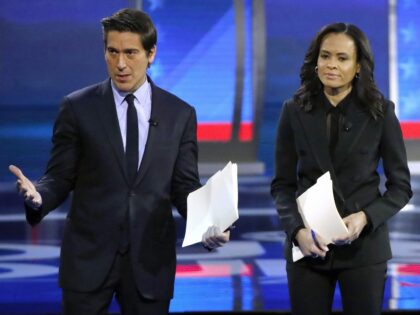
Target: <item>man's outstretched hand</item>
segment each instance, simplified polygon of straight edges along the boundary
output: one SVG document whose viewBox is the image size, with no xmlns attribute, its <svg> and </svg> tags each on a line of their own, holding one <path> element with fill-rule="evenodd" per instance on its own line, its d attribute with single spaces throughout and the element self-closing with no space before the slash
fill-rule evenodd
<svg viewBox="0 0 420 315">
<path fill-rule="evenodd" d="M 39 208 L 42 204 L 42 200 L 41 196 L 33 184 L 22 172 L 19 168 L 11 164 L 9 167 L 10 172 L 14 174 L 17 177 L 16 186 L 19 193 L 24 199 L 25 203 L 30 207 L 35 208 Z"/>
</svg>

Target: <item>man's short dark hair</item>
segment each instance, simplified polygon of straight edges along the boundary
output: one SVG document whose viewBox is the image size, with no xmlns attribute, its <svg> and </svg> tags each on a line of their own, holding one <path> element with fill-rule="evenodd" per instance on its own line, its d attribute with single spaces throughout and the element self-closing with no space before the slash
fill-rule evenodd
<svg viewBox="0 0 420 315">
<path fill-rule="evenodd" d="M 150 54 L 151 49 L 156 45 L 157 41 L 157 32 L 155 27 L 149 15 L 144 12 L 138 10 L 126 8 L 118 11 L 111 16 L 103 18 L 101 21 L 103 28 L 103 37 L 106 48 L 107 42 L 107 36 L 108 32 L 112 31 L 125 32 L 130 32 L 139 34 L 143 48 Z"/>
</svg>

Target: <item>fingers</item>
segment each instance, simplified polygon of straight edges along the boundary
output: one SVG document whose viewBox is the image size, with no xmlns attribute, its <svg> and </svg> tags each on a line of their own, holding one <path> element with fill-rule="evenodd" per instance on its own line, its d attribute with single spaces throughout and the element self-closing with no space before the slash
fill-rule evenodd
<svg viewBox="0 0 420 315">
<path fill-rule="evenodd" d="M 24 199 L 25 203 L 32 207 L 36 208 L 42 206 L 42 200 L 41 196 L 37 191 L 35 187 L 32 183 L 23 173 L 19 168 L 11 164 L 9 167 L 10 172 L 14 174 L 17 177 L 16 186 L 18 192 Z"/>
<path fill-rule="evenodd" d="M 335 239 L 334 238 L 333 243 L 338 246 L 346 245 L 350 245 L 352 243 L 352 239 L 348 238 L 343 238 L 345 239 Z"/>
<path fill-rule="evenodd" d="M 328 247 L 327 250 L 324 250 L 320 248 L 315 244 L 312 244 L 314 245 L 310 247 L 310 255 L 315 258 L 325 258 L 326 254 L 328 250 Z"/>
<path fill-rule="evenodd" d="M 322 251 L 326 252 L 329 250 L 326 241 L 320 235 L 315 232 L 316 231 L 311 230 L 311 235 L 314 242 L 317 247 Z"/>
<path fill-rule="evenodd" d="M 23 191 L 25 192 L 20 194 L 23 196 L 25 203 L 29 206 L 33 208 L 39 208 L 42 204 L 42 199 L 40 194 L 35 190 L 32 190 L 28 191 Z"/>
<path fill-rule="evenodd" d="M 225 236 L 221 231 L 219 227 L 214 226 L 209 228 L 211 232 L 208 240 L 213 243 L 213 247 L 218 247 L 224 245 L 227 241 L 226 237 Z"/>
<path fill-rule="evenodd" d="M 16 183 L 20 193 L 22 194 L 23 193 L 27 191 L 32 189 L 34 190 L 35 189 L 34 186 L 30 180 L 25 176 L 24 175 L 20 168 L 17 167 L 13 165 L 9 165 L 9 171 L 14 174 L 17 178 L 17 182 Z"/>
<path fill-rule="evenodd" d="M 9 165 L 9 171 L 14 174 L 17 178 L 22 180 L 27 178 L 25 177 L 20 169 L 14 165 Z"/>
<path fill-rule="evenodd" d="M 363 230 L 367 223 L 367 219 L 365 214 L 363 211 L 361 211 L 352 214 L 342 219 L 347 227 L 348 231 L 349 232 L 347 236 L 337 238 L 337 239 L 333 240 L 334 244 L 339 245 L 348 245 L 350 244 L 358 238 Z"/>
<path fill-rule="evenodd" d="M 24 179 L 18 179 L 16 182 L 16 187 L 20 195 L 26 197 L 27 193 L 29 195 L 33 195 L 36 191 L 35 186 L 26 178 Z"/>
<path fill-rule="evenodd" d="M 312 234 L 311 230 L 305 228 L 300 230 L 299 230 L 296 236 L 296 240 L 298 241 L 300 249 L 305 256 L 310 256 L 314 258 L 325 258 L 328 249 L 327 245 L 323 239 L 318 235 L 314 231 Z M 316 243 L 315 241 L 316 238 Z"/>
<path fill-rule="evenodd" d="M 303 254 L 306 256 L 309 256 L 313 258 L 319 258 L 324 259 L 326 256 L 327 251 L 325 251 L 321 249 L 314 243 L 308 247 L 305 251 L 301 249 Z"/>
<path fill-rule="evenodd" d="M 219 227 L 215 226 L 212 226 L 208 228 L 208 230 L 203 234 L 202 241 L 203 245 L 207 248 L 212 249 L 223 246 L 229 239 L 230 233 L 228 232 L 222 233 Z"/>
<path fill-rule="evenodd" d="M 333 243 L 338 246 L 347 245 L 351 244 L 351 243 L 354 239 L 354 233 L 353 233 L 351 228 L 346 224 L 349 232 L 347 235 L 343 235 L 333 239 L 332 240 Z"/>
<path fill-rule="evenodd" d="M 31 195 L 29 195 L 24 199 L 33 207 L 40 207 L 42 204 L 42 199 L 39 193 L 35 191 L 35 193 Z"/>
</svg>

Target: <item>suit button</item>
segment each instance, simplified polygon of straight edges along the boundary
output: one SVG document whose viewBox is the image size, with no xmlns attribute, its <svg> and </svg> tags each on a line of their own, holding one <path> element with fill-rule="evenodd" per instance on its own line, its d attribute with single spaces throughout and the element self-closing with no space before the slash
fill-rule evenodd
<svg viewBox="0 0 420 315">
<path fill-rule="evenodd" d="M 135 192 L 131 191 L 130 190 L 129 195 L 131 197 L 133 197 L 137 194 Z"/>
</svg>

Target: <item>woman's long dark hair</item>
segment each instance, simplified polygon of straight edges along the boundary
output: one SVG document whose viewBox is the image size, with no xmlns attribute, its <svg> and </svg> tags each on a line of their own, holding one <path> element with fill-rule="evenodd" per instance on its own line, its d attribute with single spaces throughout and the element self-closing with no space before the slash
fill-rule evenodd
<svg viewBox="0 0 420 315">
<path fill-rule="evenodd" d="M 320 48 L 323 40 L 326 35 L 332 33 L 343 33 L 352 38 L 356 46 L 357 60 L 360 66 L 360 71 L 358 77 L 353 79 L 353 88 L 356 92 L 357 98 L 360 103 L 371 115 L 375 120 L 379 117 L 383 117 L 383 108 L 384 98 L 382 94 L 378 89 L 373 78 L 374 62 L 369 42 L 364 33 L 357 27 L 351 24 L 341 23 L 335 23 L 327 25 L 321 29 L 312 41 L 306 53 L 304 61 L 300 71 L 301 85 L 294 95 L 295 102 L 303 106 L 306 111 L 311 110 L 313 99 L 323 91 L 323 85 L 316 74 L 315 68 L 317 64 Z"/>
</svg>

